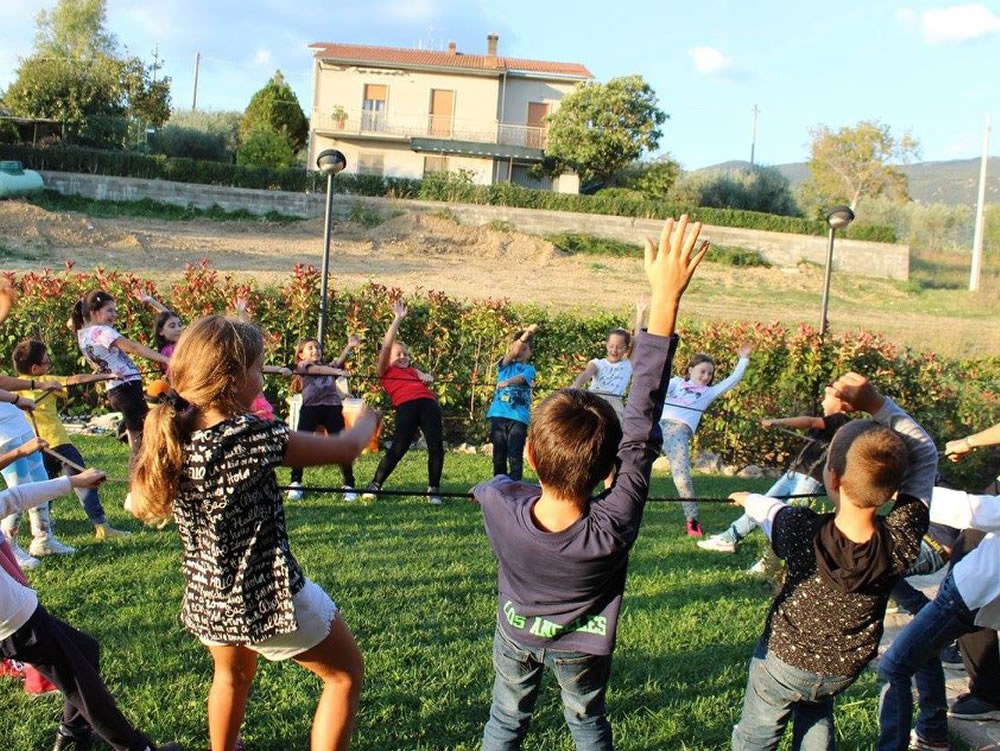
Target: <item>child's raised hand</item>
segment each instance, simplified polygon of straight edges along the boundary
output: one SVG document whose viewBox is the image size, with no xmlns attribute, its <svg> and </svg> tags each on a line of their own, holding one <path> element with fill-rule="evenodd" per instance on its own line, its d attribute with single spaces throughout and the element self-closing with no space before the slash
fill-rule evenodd
<svg viewBox="0 0 1000 751">
<path fill-rule="evenodd" d="M 140 302 L 144 304 L 150 304 L 153 302 L 153 298 L 149 295 L 141 290 L 137 290 L 134 295 L 135 299 Z"/>
<path fill-rule="evenodd" d="M 23 444 L 19 447 L 18 451 L 22 457 L 28 456 L 38 451 L 42 451 L 49 448 L 48 442 L 41 438 L 36 436 Z"/>
<path fill-rule="evenodd" d="M 70 477 L 72 487 L 77 488 L 91 488 L 96 487 L 106 480 L 106 473 L 94 468 L 88 468 L 82 472 Z"/>
<path fill-rule="evenodd" d="M 660 236 L 658 248 L 648 238 L 645 243 L 644 267 L 651 286 L 652 303 L 657 306 L 666 303 L 673 303 L 680 299 L 686 289 L 695 270 L 709 248 L 709 243 L 704 241 L 695 249 L 702 226 L 699 221 L 688 230 L 688 218 L 685 213 L 679 220 L 667 219 Z"/>
<path fill-rule="evenodd" d="M 538 323 L 533 323 L 527 327 L 525 331 L 525 335 L 529 338 L 533 336 L 539 331 L 540 327 Z"/>
<path fill-rule="evenodd" d="M 855 372 L 849 372 L 839 377 L 832 385 L 826 387 L 826 395 L 841 412 L 847 412 L 862 411 L 871 414 L 878 412 L 884 402 L 884 398 L 878 393 L 866 377 Z"/>
<path fill-rule="evenodd" d="M 361 343 L 360 337 L 356 334 L 350 334 L 348 339 L 347 346 L 351 348 L 358 348 Z"/>
<path fill-rule="evenodd" d="M 405 305 L 400 299 L 392 303 L 392 309 L 395 320 L 400 321 L 406 317 L 408 313 L 407 307 Z"/>
<path fill-rule="evenodd" d="M 738 356 L 742 359 L 750 358 L 749 357 L 752 351 L 752 347 L 749 343 L 745 343 L 740 347 L 738 351 Z"/>
</svg>

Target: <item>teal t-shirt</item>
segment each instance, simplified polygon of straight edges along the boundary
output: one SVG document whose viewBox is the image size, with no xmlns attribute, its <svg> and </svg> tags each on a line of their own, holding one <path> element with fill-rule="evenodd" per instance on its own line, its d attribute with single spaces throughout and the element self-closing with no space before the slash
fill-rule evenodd
<svg viewBox="0 0 1000 751">
<path fill-rule="evenodd" d="M 506 365 L 500 360 L 497 367 L 497 382 L 513 379 L 516 376 L 522 376 L 527 383 L 508 386 L 496 390 L 493 400 L 487 414 L 487 418 L 503 418 L 515 420 L 526 424 L 530 422 L 531 399 L 531 390 L 535 375 L 535 367 L 529 364 L 514 361 Z"/>
</svg>

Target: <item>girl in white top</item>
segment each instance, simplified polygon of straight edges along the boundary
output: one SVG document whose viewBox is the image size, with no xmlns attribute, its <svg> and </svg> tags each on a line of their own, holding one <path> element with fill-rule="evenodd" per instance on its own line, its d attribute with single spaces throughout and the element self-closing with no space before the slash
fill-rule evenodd
<svg viewBox="0 0 1000 751">
<path fill-rule="evenodd" d="M 610 403 L 621 421 L 624 416 L 624 397 L 632 377 L 632 364 L 630 360 L 634 340 L 642 326 L 643 318 L 649 302 L 641 298 L 636 305 L 636 317 L 633 335 L 623 328 L 616 328 L 609 333 L 606 342 L 606 358 L 592 359 L 572 384 L 572 388 L 584 388 L 588 381 L 587 389 L 593 391 Z"/>
<path fill-rule="evenodd" d="M 747 344 L 738 349 L 739 360 L 733 372 L 722 382 L 712 386 L 715 370 L 715 362 L 708 354 L 698 353 L 689 360 L 687 367 L 688 375 L 686 379 L 676 375 L 669 384 L 660 423 L 663 434 L 663 452 L 669 461 L 673 480 L 680 496 L 686 498 L 696 497 L 690 475 L 690 442 L 700 422 L 701 416 L 714 399 L 736 386 L 742 378 L 749 362 L 751 347 Z M 702 533 L 698 518 L 698 504 L 694 501 L 684 501 L 682 505 L 686 521 L 687 535 L 700 538 Z"/>
</svg>

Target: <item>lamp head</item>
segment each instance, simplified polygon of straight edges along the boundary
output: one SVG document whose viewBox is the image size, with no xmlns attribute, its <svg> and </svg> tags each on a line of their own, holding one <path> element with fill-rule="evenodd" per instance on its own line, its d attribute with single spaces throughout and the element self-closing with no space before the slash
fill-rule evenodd
<svg viewBox="0 0 1000 751">
<path fill-rule="evenodd" d="M 846 228 L 855 218 L 855 214 L 849 206 L 839 205 L 831 208 L 826 215 L 826 220 L 829 226 L 833 229 L 841 229 Z"/>
<path fill-rule="evenodd" d="M 317 159 L 317 168 L 325 175 L 335 175 L 345 169 L 347 165 L 345 156 L 338 149 L 325 149 L 318 154 Z"/>
</svg>

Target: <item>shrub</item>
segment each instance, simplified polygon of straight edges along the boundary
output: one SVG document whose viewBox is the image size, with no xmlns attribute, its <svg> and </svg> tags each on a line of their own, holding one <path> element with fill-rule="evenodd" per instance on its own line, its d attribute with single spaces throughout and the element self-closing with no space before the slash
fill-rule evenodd
<svg viewBox="0 0 1000 751">
<path fill-rule="evenodd" d="M 214 161 L 228 163 L 232 162 L 232 154 L 227 148 L 225 135 L 221 133 L 212 133 L 168 123 L 151 138 L 151 150 L 169 157 L 184 157 L 192 159 Z"/>
<path fill-rule="evenodd" d="M 237 153 L 236 162 L 238 166 L 253 167 L 262 167 L 275 170 L 287 169 L 295 163 L 295 151 L 287 136 L 264 125 L 260 125 L 247 132 Z"/>
<path fill-rule="evenodd" d="M 748 170 L 738 170 L 730 169 L 687 173 L 675 182 L 668 195 L 669 201 L 693 206 L 751 211 L 790 216 L 800 216 L 801 212 L 791 191 L 789 180 L 776 169 L 767 167 Z"/>
<path fill-rule="evenodd" d="M 771 264 L 755 249 L 720 245 L 713 245 L 705 260 L 735 267 L 759 267 L 770 268 Z"/>
</svg>

